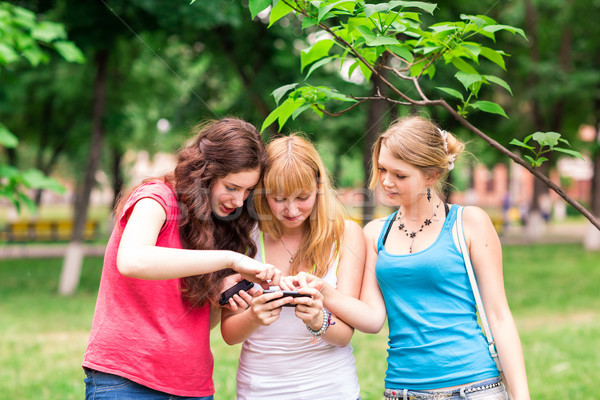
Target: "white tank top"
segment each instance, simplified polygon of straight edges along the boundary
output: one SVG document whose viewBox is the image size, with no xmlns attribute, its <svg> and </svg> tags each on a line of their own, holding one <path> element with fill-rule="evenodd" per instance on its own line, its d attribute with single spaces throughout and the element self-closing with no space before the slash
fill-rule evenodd
<svg viewBox="0 0 600 400">
<path fill-rule="evenodd" d="M 308 331 L 303 321 L 295 316 L 293 307 L 283 307 L 280 318 L 269 326 L 261 326 L 243 343 L 237 373 L 237 400 L 355 400 L 359 398 L 360 392 L 352 346 L 338 347 L 327 343 L 320 339 L 315 344 L 311 343 L 312 336 Z M 337 258 L 323 280 L 335 287 L 337 283 Z M 259 250 L 255 259 L 262 261 L 263 249 L 259 234 L 252 234 Z"/>
</svg>

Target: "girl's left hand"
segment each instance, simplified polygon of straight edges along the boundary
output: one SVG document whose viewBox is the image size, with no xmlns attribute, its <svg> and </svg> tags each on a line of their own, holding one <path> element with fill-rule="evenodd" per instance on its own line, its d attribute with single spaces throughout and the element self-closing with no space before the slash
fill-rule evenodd
<svg viewBox="0 0 600 400">
<path fill-rule="evenodd" d="M 307 287 L 302 288 L 302 292 L 311 295 L 311 297 L 300 297 L 294 298 L 291 304 L 295 304 L 295 315 L 303 321 L 307 325 L 311 327 L 311 329 L 318 331 L 321 327 L 323 322 L 322 307 L 323 309 L 323 296 L 317 289 Z"/>
</svg>

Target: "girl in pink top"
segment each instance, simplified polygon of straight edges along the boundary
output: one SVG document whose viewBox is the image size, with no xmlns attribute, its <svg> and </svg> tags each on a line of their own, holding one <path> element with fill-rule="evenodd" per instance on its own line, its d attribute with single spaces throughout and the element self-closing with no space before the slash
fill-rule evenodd
<svg viewBox="0 0 600 400">
<path fill-rule="evenodd" d="M 171 399 L 181 396 L 188 398 L 213 399 L 214 390 L 212 379 L 213 359 L 209 346 L 209 331 L 220 318 L 220 310 L 216 301 L 221 289 L 236 282 L 223 282 L 225 276 L 240 277 L 265 284 L 269 280 L 277 284 L 281 273 L 272 266 L 255 261 L 256 246 L 249 236 L 255 222 L 246 201 L 260 177 L 266 158 L 264 146 L 255 127 L 239 119 L 227 118 L 198 126 L 195 137 L 179 152 L 176 169 L 165 177 L 145 181 L 129 195 L 122 198 L 116 210 L 116 224 L 106 249 L 103 270 L 92 328 L 83 363 L 86 374 L 86 398 L 101 399 Z"/>
</svg>

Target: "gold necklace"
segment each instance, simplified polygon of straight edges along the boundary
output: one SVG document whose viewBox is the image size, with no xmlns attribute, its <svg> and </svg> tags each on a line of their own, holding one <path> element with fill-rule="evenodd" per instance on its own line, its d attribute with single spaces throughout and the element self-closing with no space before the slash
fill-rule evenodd
<svg viewBox="0 0 600 400">
<path fill-rule="evenodd" d="M 399 216 L 398 219 L 399 223 L 398 229 L 404 232 L 406 236 L 412 239 L 409 249 L 409 253 L 413 253 L 413 247 L 415 239 L 418 233 L 422 232 L 425 227 L 431 225 L 432 221 L 437 215 L 437 211 L 439 208 L 440 203 L 438 203 L 435 209 L 431 218 L 426 218 L 418 230 L 410 232 L 405 228 L 405 224 L 399 220 L 404 219 L 404 216 Z"/>
<path fill-rule="evenodd" d="M 289 262 L 290 264 L 293 263 L 294 257 L 297 252 L 299 250 L 296 250 L 296 252 L 292 253 L 287 247 L 283 241 L 281 237 L 279 239 L 285 250 L 289 253 L 290 257 Z"/>
</svg>

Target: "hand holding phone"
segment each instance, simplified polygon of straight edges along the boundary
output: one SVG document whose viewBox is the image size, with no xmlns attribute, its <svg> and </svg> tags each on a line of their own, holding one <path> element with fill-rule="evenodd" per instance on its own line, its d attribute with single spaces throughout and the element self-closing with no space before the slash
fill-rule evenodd
<svg viewBox="0 0 600 400">
<path fill-rule="evenodd" d="M 281 292 L 283 293 L 283 296 L 267 301 L 267 303 L 277 300 L 281 298 L 290 297 L 296 298 L 297 297 L 312 297 L 308 294 L 305 294 L 299 293 L 296 291 L 281 290 L 275 289 L 276 290 L 270 289 L 266 290 L 264 290 L 263 294 Z M 295 307 L 295 304 L 292 304 L 288 303 L 283 305 L 283 307 Z"/>
<path fill-rule="evenodd" d="M 237 294 L 242 290 L 246 292 L 254 287 L 254 283 L 244 279 L 239 282 L 233 286 L 222 292 L 219 301 L 219 306 L 224 306 L 228 304 L 230 298 Z"/>
</svg>

